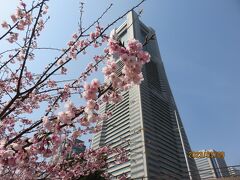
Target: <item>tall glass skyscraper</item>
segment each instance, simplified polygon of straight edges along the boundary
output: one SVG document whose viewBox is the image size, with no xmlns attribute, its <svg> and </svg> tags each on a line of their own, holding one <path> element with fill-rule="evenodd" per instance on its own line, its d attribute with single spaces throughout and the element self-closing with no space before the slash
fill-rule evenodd
<svg viewBox="0 0 240 180">
<path fill-rule="evenodd" d="M 93 148 L 97 148 L 106 145 L 113 147 L 119 146 L 124 147 L 128 152 L 129 161 L 119 165 L 111 165 L 107 171 L 115 177 L 124 173 L 131 179 L 175 179 L 179 180 L 192 179 L 199 179 L 195 162 L 186 156 L 187 152 L 191 151 L 174 99 L 172 94 L 170 88 L 161 58 L 157 40 L 150 41 L 145 47 L 143 48 L 151 54 L 151 61 L 143 67 L 144 80 L 141 85 L 137 85 L 122 94 L 124 98 L 120 103 L 114 105 L 104 104 L 100 107 L 100 112 L 112 111 L 112 116 L 106 121 L 102 122 L 102 130 L 93 137 Z M 153 29 L 143 24 L 139 19 L 135 12 L 130 12 L 127 16 L 127 21 L 118 28 L 117 33 L 121 41 L 126 43 L 129 40 L 134 38 L 144 43 L 146 36 L 150 36 L 155 33 Z M 119 72 L 123 65 L 120 59 L 117 63 Z M 109 162 L 113 161 L 114 157 L 108 157 Z"/>
</svg>

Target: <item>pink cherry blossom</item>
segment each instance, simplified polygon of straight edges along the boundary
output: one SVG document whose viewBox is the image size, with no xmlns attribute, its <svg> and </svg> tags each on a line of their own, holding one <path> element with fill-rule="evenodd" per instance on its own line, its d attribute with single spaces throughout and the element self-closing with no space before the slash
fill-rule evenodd
<svg viewBox="0 0 240 180">
<path fill-rule="evenodd" d="M 12 43 L 17 41 L 18 39 L 18 35 L 20 34 L 16 33 L 11 33 L 9 38 L 7 38 L 8 42 Z"/>
<path fill-rule="evenodd" d="M 67 43 L 64 47 L 41 48 L 43 42 L 39 43 L 39 38 L 44 29 L 48 24 L 48 1 L 42 0 L 34 2 L 30 8 L 21 0 L 15 12 L 11 15 L 9 23 L 5 21 L 0 25 L 7 30 L 2 39 L 11 43 L 12 49 L 1 54 L 2 67 L 1 65 L 2 76 L 0 83 L 1 117 L 0 138 L 0 175 L 2 179 L 36 179 L 40 178 L 59 179 L 77 179 L 106 168 L 110 165 L 105 157 L 114 155 L 114 163 L 120 163 L 128 161 L 127 154 L 124 150 L 118 147 L 112 148 L 106 146 L 96 149 L 87 148 L 84 152 L 79 154 L 71 152 L 75 141 L 85 135 L 99 132 L 102 128 L 102 122 L 107 120 L 113 115 L 111 111 L 102 113 L 98 112 L 102 103 L 108 103 L 115 104 L 122 101 L 122 92 L 135 85 L 140 84 L 143 79 L 142 72 L 142 66 L 150 60 L 150 55 L 142 49 L 142 44 L 137 40 L 131 40 L 123 46 L 118 40 L 116 29 L 111 33 L 110 37 L 104 33 L 111 27 L 102 27 L 99 20 L 89 28 L 77 29 L 70 38 L 59 45 Z M 85 59 L 89 61 L 82 72 L 73 72 L 69 65 L 85 60 L 81 55 L 88 53 L 89 47 L 98 48 L 106 44 L 106 46 L 102 53 Z M 104 77 L 103 83 L 95 73 L 101 66 Z M 101 173 L 106 179 L 111 178 L 107 172 Z M 37 69 L 32 69 L 37 63 L 42 63 Z M 54 53 L 44 53 L 45 50 L 54 50 Z M 43 55 L 47 55 L 46 59 L 42 59 Z M 74 105 L 71 100 L 78 103 Z"/>
<path fill-rule="evenodd" d="M 1 25 L 3 28 L 7 29 L 9 27 L 7 22 L 5 20 Z"/>
<path fill-rule="evenodd" d="M 11 15 L 11 18 L 14 23 L 18 20 L 16 16 L 17 15 Z"/>
<path fill-rule="evenodd" d="M 52 123 L 50 121 L 47 116 L 44 116 L 42 120 L 43 122 L 43 127 L 48 130 L 50 131 L 52 127 Z"/>
</svg>

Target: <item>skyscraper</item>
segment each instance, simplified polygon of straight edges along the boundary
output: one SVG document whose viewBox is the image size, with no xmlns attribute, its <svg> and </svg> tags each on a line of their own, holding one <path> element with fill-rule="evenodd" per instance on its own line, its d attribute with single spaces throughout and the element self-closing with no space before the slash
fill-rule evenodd
<svg viewBox="0 0 240 180">
<path fill-rule="evenodd" d="M 137 85 L 122 94 L 124 98 L 120 103 L 114 105 L 104 104 L 100 107 L 100 112 L 112 111 L 112 116 L 107 121 L 101 122 L 102 126 L 102 130 L 93 137 L 93 148 L 97 148 L 101 146 L 108 145 L 115 147 L 119 146 L 124 147 L 128 152 L 129 161 L 119 165 L 113 165 L 107 170 L 115 177 L 124 173 L 132 179 L 177 179 L 181 180 L 190 179 L 198 179 L 197 169 L 194 160 L 187 157 L 185 153 L 191 151 L 173 96 L 171 92 L 170 88 L 161 58 L 156 38 L 150 42 L 143 48 L 151 54 L 151 62 L 145 65 L 143 69 L 144 80 L 141 85 Z M 117 33 L 121 41 L 125 44 L 129 40 L 135 38 L 143 43 L 146 37 L 155 34 L 154 30 L 141 22 L 135 12 L 130 12 L 127 16 L 127 21 L 117 29 Z M 118 59 L 118 72 L 123 67 L 122 62 Z M 114 159 L 109 157 L 108 162 Z M 193 170 L 194 174 L 189 173 Z"/>
<path fill-rule="evenodd" d="M 200 176 L 202 179 L 213 178 L 227 177 L 230 175 L 228 169 L 227 165 L 224 159 L 225 158 L 197 158 L 195 159 L 196 163 Z M 202 150 L 198 152 L 216 152 L 215 150 L 211 149 L 209 150 Z"/>
</svg>

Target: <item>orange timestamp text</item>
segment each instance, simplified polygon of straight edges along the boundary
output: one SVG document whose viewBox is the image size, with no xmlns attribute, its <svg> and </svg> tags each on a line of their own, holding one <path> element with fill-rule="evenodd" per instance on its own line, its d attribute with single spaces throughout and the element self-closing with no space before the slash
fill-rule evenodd
<svg viewBox="0 0 240 180">
<path fill-rule="evenodd" d="M 192 152 L 188 152 L 188 157 L 191 158 L 224 158 L 225 154 L 223 151 L 216 152 L 215 150 L 214 152 L 208 151 L 201 151 L 197 152 L 191 151 Z"/>
</svg>

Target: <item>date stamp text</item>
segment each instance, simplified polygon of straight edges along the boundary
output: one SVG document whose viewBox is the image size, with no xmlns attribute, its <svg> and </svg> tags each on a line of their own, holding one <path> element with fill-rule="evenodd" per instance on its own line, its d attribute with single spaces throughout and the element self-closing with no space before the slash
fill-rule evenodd
<svg viewBox="0 0 240 180">
<path fill-rule="evenodd" d="M 216 152 L 206 151 L 200 152 L 202 151 L 197 152 L 191 151 L 192 152 L 188 152 L 188 157 L 191 158 L 224 158 L 225 154 L 223 151 Z"/>
</svg>

